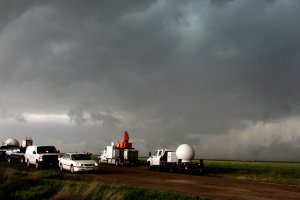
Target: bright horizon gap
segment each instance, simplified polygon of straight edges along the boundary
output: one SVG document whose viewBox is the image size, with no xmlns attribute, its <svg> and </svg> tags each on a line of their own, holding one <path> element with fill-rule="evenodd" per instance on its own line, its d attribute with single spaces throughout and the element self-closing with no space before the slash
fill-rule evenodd
<svg viewBox="0 0 300 200">
<path fill-rule="evenodd" d="M 70 117 L 66 114 L 54 114 L 56 113 L 45 114 L 27 113 L 23 115 L 26 121 L 31 122 L 68 122 L 70 121 Z"/>
</svg>

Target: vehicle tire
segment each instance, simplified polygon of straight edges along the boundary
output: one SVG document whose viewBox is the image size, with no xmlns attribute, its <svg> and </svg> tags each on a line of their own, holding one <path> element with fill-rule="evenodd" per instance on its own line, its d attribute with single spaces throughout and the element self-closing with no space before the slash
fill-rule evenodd
<svg viewBox="0 0 300 200">
<path fill-rule="evenodd" d="M 20 159 L 20 163 L 23 164 L 24 164 L 24 158 L 22 156 Z"/>
<path fill-rule="evenodd" d="M 30 163 L 28 159 L 27 162 L 27 167 L 30 167 Z"/>
<path fill-rule="evenodd" d="M 74 172 L 74 168 L 75 167 L 71 166 L 70 170 L 73 175 Z"/>
<path fill-rule="evenodd" d="M 174 173 L 175 171 L 175 169 L 171 166 L 169 170 L 170 173 Z"/>
<path fill-rule="evenodd" d="M 11 158 L 9 157 L 7 157 L 8 164 L 9 163 L 11 162 Z"/>
<path fill-rule="evenodd" d="M 148 161 L 147 169 L 150 170 L 152 170 L 152 167 Z"/>
<path fill-rule="evenodd" d="M 60 171 L 63 171 L 63 166 L 64 165 L 60 164 Z"/>
<path fill-rule="evenodd" d="M 39 165 L 37 161 L 36 160 L 35 168 L 38 169 L 39 167 Z"/>
</svg>

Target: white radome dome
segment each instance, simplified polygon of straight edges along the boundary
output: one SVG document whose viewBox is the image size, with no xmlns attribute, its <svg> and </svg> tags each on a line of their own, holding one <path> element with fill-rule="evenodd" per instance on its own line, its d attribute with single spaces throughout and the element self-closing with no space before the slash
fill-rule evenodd
<svg viewBox="0 0 300 200">
<path fill-rule="evenodd" d="M 11 138 L 10 138 L 6 140 L 5 143 L 6 146 L 19 146 L 19 144 L 18 140 Z"/>
<path fill-rule="evenodd" d="M 176 155 L 179 160 L 180 158 L 182 162 L 191 162 L 193 160 L 194 156 L 194 150 L 192 146 L 188 144 L 181 144 L 177 149 L 176 151 Z"/>
</svg>

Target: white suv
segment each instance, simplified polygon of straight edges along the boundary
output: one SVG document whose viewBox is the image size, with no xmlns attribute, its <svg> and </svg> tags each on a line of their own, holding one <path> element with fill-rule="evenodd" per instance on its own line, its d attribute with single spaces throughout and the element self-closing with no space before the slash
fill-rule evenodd
<svg viewBox="0 0 300 200">
<path fill-rule="evenodd" d="M 25 156 L 24 154 L 25 159 L 25 163 L 26 161 L 28 167 L 31 165 L 35 165 L 36 168 L 39 168 L 39 166 L 58 166 L 58 153 L 59 153 L 54 146 L 28 146 L 26 149 Z"/>
</svg>

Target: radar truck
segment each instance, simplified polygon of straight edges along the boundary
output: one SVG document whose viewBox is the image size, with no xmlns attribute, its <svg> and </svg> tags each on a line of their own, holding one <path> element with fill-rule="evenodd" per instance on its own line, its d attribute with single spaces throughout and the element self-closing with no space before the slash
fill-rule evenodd
<svg viewBox="0 0 300 200">
<path fill-rule="evenodd" d="M 33 144 L 33 140 L 31 138 L 27 137 L 23 140 L 19 148 L 13 149 L 10 151 L 8 151 L 6 152 L 7 156 L 7 161 L 9 162 L 13 161 L 17 161 L 24 165 L 25 161 L 25 157 L 24 156 L 27 146 L 31 146 Z"/>
<path fill-rule="evenodd" d="M 110 146 L 106 146 L 101 152 L 99 158 L 99 164 L 112 164 L 118 166 L 130 165 L 134 165 L 138 164 L 138 150 L 136 150 L 132 147 L 132 143 L 129 142 L 129 135 L 127 131 L 125 131 L 124 134 L 124 139 L 125 140 L 121 141 L 116 142 L 118 143 L 112 142 Z"/>
<path fill-rule="evenodd" d="M 188 173 L 201 174 L 203 171 L 204 167 L 204 163 L 202 159 L 199 160 L 199 163 L 195 162 L 192 161 L 194 157 L 194 150 L 191 145 L 185 144 L 183 144 L 178 147 L 176 151 L 172 150 L 164 149 L 159 149 L 154 152 L 152 156 L 150 151 L 149 153 L 149 157 L 147 160 L 148 169 L 150 170 L 155 169 L 159 169 L 160 171 L 179 172 L 184 173 Z"/>
<path fill-rule="evenodd" d="M 13 161 L 17 161 L 21 163 L 24 163 L 24 154 L 27 146 L 33 145 L 32 144 L 33 142 L 31 138 L 27 137 L 22 142 L 20 146 L 18 139 L 10 138 L 3 142 L 1 148 L 0 146 L 1 152 L 1 158 L 8 161 L 9 162 Z"/>
</svg>

